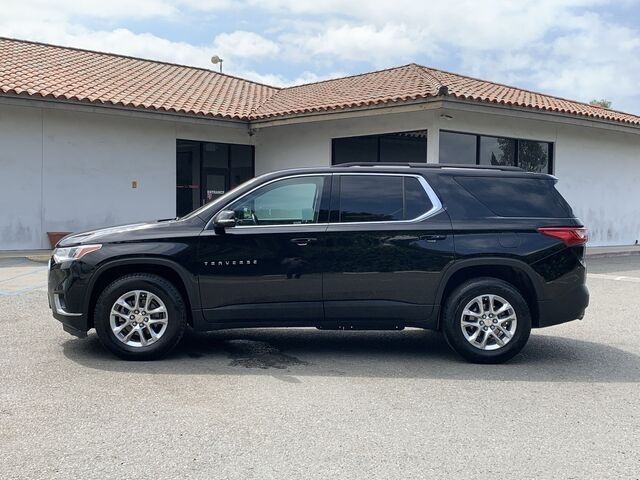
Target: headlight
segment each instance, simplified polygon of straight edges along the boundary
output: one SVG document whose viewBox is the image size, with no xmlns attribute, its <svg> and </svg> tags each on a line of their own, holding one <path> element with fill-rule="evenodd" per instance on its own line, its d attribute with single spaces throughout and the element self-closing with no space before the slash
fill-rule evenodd
<svg viewBox="0 0 640 480">
<path fill-rule="evenodd" d="M 66 262 L 80 259 L 85 255 L 94 251 L 98 250 L 103 246 L 100 244 L 95 244 L 91 245 L 83 245 L 72 247 L 56 248 L 53 253 L 53 257 L 56 263 Z"/>
</svg>

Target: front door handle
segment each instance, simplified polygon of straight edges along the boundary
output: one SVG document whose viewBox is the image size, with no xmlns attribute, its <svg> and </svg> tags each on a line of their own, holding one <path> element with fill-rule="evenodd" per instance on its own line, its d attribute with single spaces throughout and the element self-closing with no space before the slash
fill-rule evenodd
<svg viewBox="0 0 640 480">
<path fill-rule="evenodd" d="M 306 246 L 310 243 L 317 241 L 317 239 L 315 238 L 294 238 L 290 240 L 293 244 L 294 243 L 299 246 Z"/>
<path fill-rule="evenodd" d="M 437 234 L 430 234 L 432 235 L 428 235 L 420 236 L 420 240 L 434 241 L 446 239 L 447 235 Z"/>
</svg>

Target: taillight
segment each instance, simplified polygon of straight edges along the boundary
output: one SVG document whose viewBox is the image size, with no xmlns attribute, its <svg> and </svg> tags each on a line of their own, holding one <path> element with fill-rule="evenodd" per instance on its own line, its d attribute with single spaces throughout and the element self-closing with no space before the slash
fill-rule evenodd
<svg viewBox="0 0 640 480">
<path fill-rule="evenodd" d="M 588 233 L 586 228 L 582 227 L 542 227 L 538 228 L 538 232 L 545 235 L 556 238 L 564 242 L 568 246 L 585 245 L 588 240 Z"/>
</svg>

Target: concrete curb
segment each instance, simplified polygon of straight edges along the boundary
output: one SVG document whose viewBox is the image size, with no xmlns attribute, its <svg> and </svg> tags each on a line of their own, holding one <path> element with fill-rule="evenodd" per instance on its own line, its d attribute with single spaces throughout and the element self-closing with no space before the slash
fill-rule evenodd
<svg viewBox="0 0 640 480">
<path fill-rule="evenodd" d="M 620 257 L 631 256 L 635 256 L 640 255 L 640 248 L 639 250 L 627 251 L 600 252 L 591 253 L 587 252 L 586 257 L 587 259 L 600 258 Z"/>
</svg>

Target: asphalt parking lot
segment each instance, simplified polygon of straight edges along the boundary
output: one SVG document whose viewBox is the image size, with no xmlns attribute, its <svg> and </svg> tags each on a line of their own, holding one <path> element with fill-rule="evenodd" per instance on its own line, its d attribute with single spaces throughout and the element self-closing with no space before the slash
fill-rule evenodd
<svg viewBox="0 0 640 480">
<path fill-rule="evenodd" d="M 584 320 L 534 332 L 524 352 L 504 366 L 468 365 L 455 356 L 438 333 L 413 330 L 398 332 L 322 332 L 310 329 L 231 331 L 188 335 L 170 359 L 132 364 L 115 359 L 102 349 L 93 333 L 84 341 L 67 335 L 49 313 L 45 294 L 46 266 L 26 260 L 0 260 L 0 477 L 4 479 L 213 478 L 227 479 L 314 478 L 497 478 L 530 479 L 640 478 L 640 255 L 623 257 L 591 259 L 588 269 L 592 303 Z"/>
</svg>

